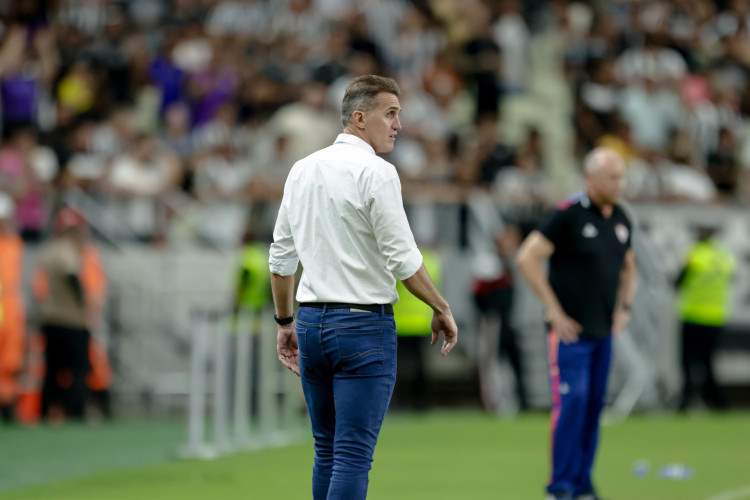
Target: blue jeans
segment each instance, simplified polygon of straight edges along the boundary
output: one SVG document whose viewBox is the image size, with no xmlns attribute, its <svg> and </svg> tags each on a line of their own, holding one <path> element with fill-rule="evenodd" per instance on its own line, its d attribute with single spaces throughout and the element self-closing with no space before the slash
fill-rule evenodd
<svg viewBox="0 0 750 500">
<path fill-rule="evenodd" d="M 358 500 L 366 498 L 369 472 L 378 435 L 393 392 L 396 376 L 396 352 L 397 340 L 393 315 L 367 312 L 352 312 L 348 309 L 323 309 L 299 307 L 296 326 L 302 387 L 310 416 L 315 444 L 315 455 L 312 484 L 313 500 Z"/>
<path fill-rule="evenodd" d="M 554 333 L 548 333 L 548 348 L 552 402 L 551 428 L 552 434 L 552 476 L 547 487 L 548 492 L 567 492 L 577 495 L 590 493 L 594 490 L 591 478 L 599 432 L 599 419 L 604 406 L 612 349 L 612 338 L 582 338 L 571 344 L 562 344 Z"/>
</svg>

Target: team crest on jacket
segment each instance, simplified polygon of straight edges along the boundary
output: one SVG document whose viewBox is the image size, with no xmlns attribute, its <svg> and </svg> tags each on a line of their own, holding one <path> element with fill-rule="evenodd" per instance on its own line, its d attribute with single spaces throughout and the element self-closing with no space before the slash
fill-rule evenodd
<svg viewBox="0 0 750 500">
<path fill-rule="evenodd" d="M 621 223 L 617 223 L 615 227 L 615 233 L 618 239 L 622 244 L 626 243 L 628 239 L 629 233 L 627 226 Z"/>
<path fill-rule="evenodd" d="M 593 224 L 589 223 L 588 223 L 583 227 L 582 232 L 583 237 L 588 238 L 593 238 L 597 236 L 598 232 L 596 228 Z"/>
</svg>

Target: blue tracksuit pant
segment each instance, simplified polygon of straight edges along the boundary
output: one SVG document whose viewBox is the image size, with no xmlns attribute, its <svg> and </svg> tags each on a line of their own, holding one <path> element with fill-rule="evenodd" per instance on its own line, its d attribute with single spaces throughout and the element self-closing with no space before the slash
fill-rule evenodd
<svg viewBox="0 0 750 500">
<path fill-rule="evenodd" d="M 578 342 L 567 344 L 560 342 L 556 335 L 552 331 L 548 335 L 548 352 L 552 399 L 551 432 L 552 475 L 547 487 L 547 491 L 564 491 L 576 495 L 593 492 L 591 477 L 598 438 L 600 415 L 603 409 L 611 358 L 612 337 L 601 339 L 582 338 Z"/>
</svg>

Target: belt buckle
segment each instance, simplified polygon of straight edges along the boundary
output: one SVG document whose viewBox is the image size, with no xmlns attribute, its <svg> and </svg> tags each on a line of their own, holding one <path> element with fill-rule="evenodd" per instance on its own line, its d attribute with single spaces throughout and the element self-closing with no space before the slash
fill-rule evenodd
<svg viewBox="0 0 750 500">
<path fill-rule="evenodd" d="M 350 308 L 349 311 L 352 312 L 370 313 L 372 313 L 373 312 L 368 310 L 356 308 Z"/>
</svg>

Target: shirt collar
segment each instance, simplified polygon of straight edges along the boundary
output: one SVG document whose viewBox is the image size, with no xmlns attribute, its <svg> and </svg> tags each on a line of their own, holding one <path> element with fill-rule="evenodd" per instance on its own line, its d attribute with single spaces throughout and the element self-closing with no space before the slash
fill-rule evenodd
<svg viewBox="0 0 750 500">
<path fill-rule="evenodd" d="M 352 145 L 370 153 L 374 155 L 376 154 L 374 148 L 366 142 L 360 138 L 352 134 L 344 133 L 340 133 L 337 137 L 334 144 L 344 143 Z"/>
<path fill-rule="evenodd" d="M 590 197 L 589 199 L 588 193 L 584 192 L 581 195 L 579 200 L 581 204 L 585 209 L 593 211 L 600 211 L 598 206 L 591 202 Z"/>
<path fill-rule="evenodd" d="M 590 200 L 587 192 L 584 192 L 579 200 L 582 206 L 586 209 L 599 215 L 603 216 L 603 212 L 599 206 Z M 619 210 L 619 204 L 613 205 L 612 216 Z"/>
</svg>

